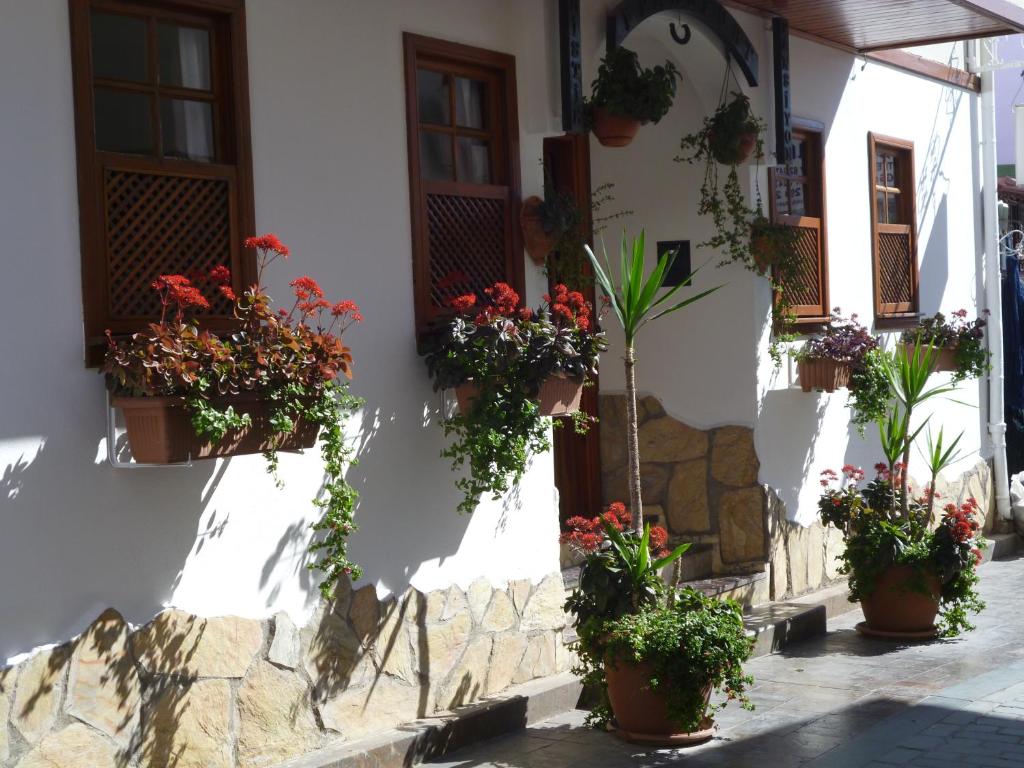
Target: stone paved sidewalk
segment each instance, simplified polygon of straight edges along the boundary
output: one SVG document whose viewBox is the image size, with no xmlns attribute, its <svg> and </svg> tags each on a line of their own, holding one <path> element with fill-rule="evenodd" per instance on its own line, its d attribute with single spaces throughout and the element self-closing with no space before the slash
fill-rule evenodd
<svg viewBox="0 0 1024 768">
<path fill-rule="evenodd" d="M 829 622 L 829 634 L 752 662 L 747 666 L 757 683 L 750 696 L 758 708 L 752 713 L 730 707 L 717 716 L 719 731 L 710 743 L 685 750 L 645 750 L 583 726 L 584 713 L 576 711 L 529 728 L 520 733 L 457 752 L 432 765 L 436 768 L 626 768 L 675 765 L 691 768 L 889 768 L 898 765 L 916 768 L 1024 768 L 1024 556 L 982 566 L 982 594 L 989 607 L 977 620 L 978 630 L 961 639 L 908 645 L 860 637 L 852 627 L 863 618 L 858 610 Z"/>
</svg>

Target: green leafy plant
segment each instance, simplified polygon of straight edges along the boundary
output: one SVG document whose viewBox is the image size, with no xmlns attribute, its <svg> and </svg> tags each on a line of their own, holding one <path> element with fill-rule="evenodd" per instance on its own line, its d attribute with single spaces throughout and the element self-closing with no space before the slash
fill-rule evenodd
<svg viewBox="0 0 1024 768">
<path fill-rule="evenodd" d="M 571 225 L 559 231 L 559 236 L 545 262 L 545 274 L 578 291 L 593 285 L 593 279 L 585 249 L 588 242 L 587 233 L 587 222 L 577 208 L 576 215 L 571 217 Z M 614 202 L 614 183 L 599 184 L 591 193 L 590 224 L 594 237 L 598 237 L 605 228 L 612 222 L 631 215 L 633 211 L 625 209 L 608 211 L 606 207 Z M 564 216 L 562 220 L 569 220 L 570 216 Z"/>
<path fill-rule="evenodd" d="M 606 344 L 590 305 L 580 293 L 560 284 L 537 311 L 521 307 L 519 295 L 506 283 L 498 283 L 484 291 L 482 299 L 469 293 L 450 300 L 455 315 L 436 324 L 424 338 L 422 349 L 436 391 L 472 385 L 476 392 L 464 410 L 443 423 L 446 435 L 454 439 L 441 455 L 452 460 L 453 469 L 468 468 L 468 474 L 455 482 L 464 495 L 458 509 L 469 514 L 475 509 L 481 495 L 489 492 L 496 500 L 522 478 L 530 455 L 547 450 L 549 419 L 541 415 L 537 400 L 542 384 L 552 376 L 564 376 L 580 381 L 596 375 L 598 359 Z M 573 418 L 577 431 L 586 431 L 588 417 L 582 411 Z"/>
<path fill-rule="evenodd" d="M 642 66 L 636 53 L 621 45 L 607 52 L 599 66 L 597 77 L 593 82 L 591 97 L 585 101 L 584 106 L 587 114 L 592 115 L 594 110 L 603 109 L 614 115 L 631 118 L 643 123 L 658 123 L 671 108 L 676 91 L 676 82 L 680 75 L 673 63 L 667 60 L 664 65 L 647 68 Z"/>
<path fill-rule="evenodd" d="M 990 354 L 984 345 L 984 329 L 987 323 L 982 317 L 968 322 L 966 310 L 961 309 L 951 313 L 949 319 L 941 312 L 927 318 L 923 318 L 915 328 L 903 332 L 901 340 L 905 346 L 931 344 L 939 348 L 952 348 L 954 352 L 955 368 L 953 372 L 953 383 L 957 384 L 969 378 L 981 378 L 992 368 L 989 362 Z"/>
<path fill-rule="evenodd" d="M 852 366 L 849 387 L 850 394 L 849 405 L 852 411 L 851 421 L 860 435 L 864 436 L 867 425 L 877 423 L 884 419 L 890 402 L 890 391 L 884 358 L 888 354 L 878 346 L 866 350 Z"/>
<path fill-rule="evenodd" d="M 629 243 L 624 232 L 620 246 L 620 269 L 618 286 L 612 281 L 612 269 L 605 250 L 603 265 L 588 245 L 586 249 L 597 282 L 624 331 L 627 420 L 627 449 L 629 464 L 630 505 L 637 535 L 643 531 L 643 510 L 641 498 L 635 372 L 635 343 L 640 330 L 648 323 L 675 312 L 717 291 L 722 286 L 717 286 L 681 300 L 673 301 L 680 289 L 691 286 L 695 271 L 688 280 L 669 288 L 658 295 L 663 286 L 664 279 L 677 254 L 672 250 L 660 256 L 656 265 L 649 276 L 645 277 L 644 252 L 645 236 L 642 230 L 640 236 Z"/>
<path fill-rule="evenodd" d="M 258 251 L 258 279 L 239 296 L 235 292 L 228 267 L 216 266 L 208 275 L 190 279 L 181 275 L 161 275 L 152 283 L 161 300 L 161 318 L 144 332 L 116 340 L 108 331 L 108 350 L 101 370 L 113 394 L 144 397 L 161 396 L 180 397 L 189 410 L 196 434 L 216 443 L 229 431 L 251 425 L 250 415 L 237 412 L 231 404 L 219 408 L 213 398 L 251 392 L 271 404 L 270 422 L 278 441 L 292 432 L 300 419 L 317 426 L 325 468 L 323 495 L 314 501 L 324 515 L 311 526 L 318 534 L 309 547 L 320 558 L 308 566 L 323 573 L 321 591 L 328 597 L 342 574 L 358 578 L 361 570 L 347 555 L 347 536 L 356 529 L 354 513 L 357 494 L 344 478 L 345 467 L 353 462 L 343 438 L 343 424 L 363 402 L 347 392 L 351 375 L 352 354 L 341 338 L 348 326 L 363 319 L 354 301 L 327 302 L 319 285 L 307 275 L 290 282 L 296 296 L 290 311 L 274 311 L 261 279 L 266 266 L 278 258 L 287 259 L 291 252 L 273 233 L 246 239 L 245 247 Z M 234 331 L 221 337 L 201 327 L 192 314 L 211 305 L 199 286 L 206 285 L 230 303 L 238 325 Z M 268 470 L 276 477 L 277 449 L 273 446 L 265 452 Z"/>
</svg>

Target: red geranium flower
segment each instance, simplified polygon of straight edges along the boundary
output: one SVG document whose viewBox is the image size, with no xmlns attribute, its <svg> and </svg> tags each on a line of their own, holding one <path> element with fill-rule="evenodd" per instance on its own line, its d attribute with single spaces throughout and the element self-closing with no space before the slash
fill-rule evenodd
<svg viewBox="0 0 1024 768">
<path fill-rule="evenodd" d="M 290 255 L 290 249 L 282 243 L 276 234 L 268 233 L 261 236 L 247 238 L 244 242 L 244 247 L 267 251 L 271 251 L 285 258 Z"/>
</svg>

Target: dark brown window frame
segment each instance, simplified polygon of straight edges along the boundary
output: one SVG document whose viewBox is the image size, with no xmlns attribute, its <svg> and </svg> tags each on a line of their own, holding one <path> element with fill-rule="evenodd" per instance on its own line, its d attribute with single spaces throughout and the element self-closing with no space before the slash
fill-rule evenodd
<svg viewBox="0 0 1024 768">
<path fill-rule="evenodd" d="M 794 324 L 796 331 L 813 330 L 828 321 L 830 316 L 829 280 L 827 234 L 826 176 L 823 127 L 809 121 L 794 121 L 793 136 L 802 138 L 810 152 L 806 160 L 805 175 L 797 178 L 803 179 L 808 191 L 808 197 L 805 201 L 805 211 L 808 207 L 821 213 L 817 216 L 780 214 L 776 210 L 776 182 L 780 175 L 786 178 L 793 178 L 787 173 L 783 174 L 776 168 L 769 169 L 769 209 L 772 220 L 776 223 L 797 227 L 813 227 L 818 230 L 819 252 L 818 280 L 821 299 L 820 304 L 813 307 L 801 305 L 793 308 L 798 316 Z M 814 173 L 808 173 L 808 168 L 813 169 Z"/>
<path fill-rule="evenodd" d="M 431 297 L 432 285 L 430 271 L 429 236 L 426 206 L 426 189 L 455 194 L 476 194 L 482 197 L 503 196 L 507 201 L 506 252 L 505 279 L 521 296 L 524 292 L 525 272 L 518 221 L 521 196 L 518 117 L 515 57 L 507 54 L 409 33 L 403 33 L 406 99 L 415 319 L 418 337 L 443 310 L 434 306 Z M 493 173 L 498 170 L 504 183 L 484 185 L 465 182 L 423 180 L 421 172 L 419 134 L 421 125 L 417 89 L 417 69 L 441 62 L 445 69 L 469 73 L 483 70 L 501 78 L 501 96 L 495 102 L 491 113 L 496 122 L 489 130 L 498 133 L 491 159 Z"/>
<path fill-rule="evenodd" d="M 97 365 L 102 358 L 105 330 L 121 336 L 141 329 L 153 317 L 110 317 L 105 230 L 106 205 L 102 186 L 106 169 L 142 172 L 158 176 L 186 178 L 216 178 L 228 181 L 231 211 L 236 223 L 229 234 L 231 255 L 237 267 L 234 279 L 236 289 L 248 284 L 255 278 L 255 256 L 242 250 L 242 239 L 254 233 L 254 205 L 244 0 L 171 0 L 145 3 L 128 0 L 69 0 L 70 35 L 78 184 L 80 241 L 86 365 Z M 217 157 L 214 162 L 200 162 L 169 157 L 133 155 L 102 151 L 96 148 L 91 51 L 90 14 L 92 10 L 165 19 L 191 25 L 201 25 L 211 30 L 211 86 L 218 109 L 214 109 L 214 138 Z M 236 324 L 233 317 L 213 314 L 203 320 L 213 330 L 228 330 Z M 194 97 L 192 89 L 178 88 L 165 90 Z"/>
<path fill-rule="evenodd" d="M 872 132 L 868 132 L 869 207 L 871 220 L 873 296 L 875 325 L 879 327 L 900 327 L 912 325 L 919 320 L 919 279 L 915 165 L 914 142 Z M 879 235 L 898 234 L 907 236 L 909 243 L 909 284 L 912 299 L 908 302 L 882 304 Z M 901 224 L 891 224 L 879 222 L 876 201 L 876 193 L 880 188 L 876 179 L 876 160 L 879 149 L 889 150 L 902 157 L 899 167 L 900 177 L 897 181 L 900 186 L 892 188 L 899 191 Z"/>
</svg>

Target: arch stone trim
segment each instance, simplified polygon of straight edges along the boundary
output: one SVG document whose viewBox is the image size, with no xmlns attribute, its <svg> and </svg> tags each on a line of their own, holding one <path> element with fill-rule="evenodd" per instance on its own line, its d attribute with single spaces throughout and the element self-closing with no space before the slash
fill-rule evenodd
<svg viewBox="0 0 1024 768">
<path fill-rule="evenodd" d="M 751 41 L 730 13 L 716 0 L 623 0 L 609 12 L 607 19 L 607 47 L 609 51 L 621 45 L 630 32 L 644 20 L 657 13 L 665 11 L 675 11 L 689 15 L 705 26 L 723 45 L 728 56 L 735 60 L 749 85 L 755 88 L 758 84 L 758 55 Z"/>
</svg>

